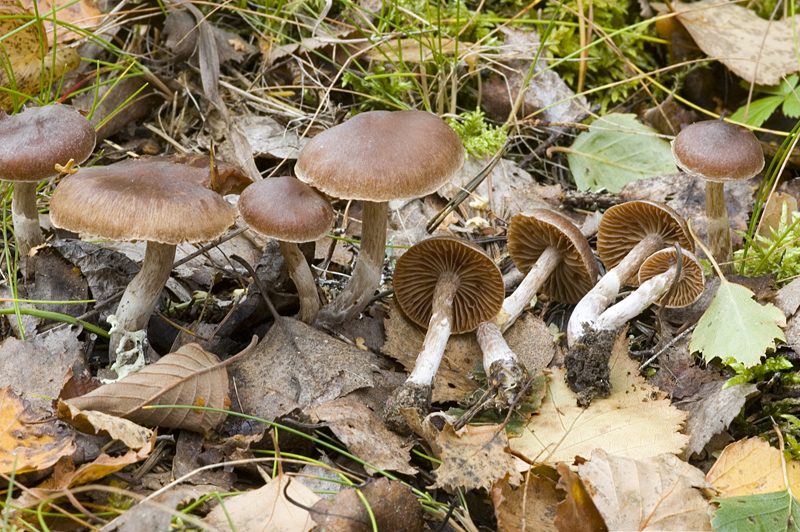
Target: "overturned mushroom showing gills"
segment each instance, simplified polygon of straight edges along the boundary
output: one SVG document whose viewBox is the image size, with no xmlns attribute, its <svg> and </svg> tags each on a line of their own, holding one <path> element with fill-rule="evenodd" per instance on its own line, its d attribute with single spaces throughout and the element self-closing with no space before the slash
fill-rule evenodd
<svg viewBox="0 0 800 532">
<path fill-rule="evenodd" d="M 690 251 L 682 251 L 681 270 L 678 278 L 677 259 L 677 250 L 672 247 L 657 252 L 647 258 L 640 268 L 638 278 L 640 284 L 639 288 L 624 299 L 601 314 L 594 326 L 595 330 L 616 330 L 645 310 L 654 303 L 671 308 L 688 306 L 702 295 L 704 288 L 704 271 L 698 258 Z M 676 283 L 674 290 L 670 289 Z"/>
<path fill-rule="evenodd" d="M 289 273 L 297 288 L 300 299 L 300 313 L 298 318 L 305 323 L 314 324 L 320 305 L 319 297 L 311 270 L 296 243 L 316 241 L 330 232 L 334 221 L 334 212 L 327 200 L 308 185 L 292 177 L 276 177 L 262 180 L 246 188 L 240 197 L 238 205 L 242 218 L 255 231 L 278 240 Z"/>
<path fill-rule="evenodd" d="M 568 323 L 567 336 L 570 347 L 582 337 L 585 325 L 593 326 L 602 312 L 615 300 L 623 284 L 637 285 L 636 275 L 642 263 L 652 254 L 676 242 L 685 250 L 694 252 L 694 244 L 688 233 L 685 221 L 675 211 L 664 204 L 648 201 L 632 201 L 609 208 L 604 214 L 598 230 L 597 250 L 603 263 L 608 271 L 588 293 L 577 304 Z"/>
<path fill-rule="evenodd" d="M 301 151 L 295 169 L 298 178 L 332 197 L 364 201 L 360 252 L 351 278 L 344 290 L 319 313 L 317 324 L 322 326 L 336 324 L 357 316 L 366 306 L 380 284 L 385 254 L 388 201 L 411 199 L 435 192 L 463 165 L 465 152 L 457 133 L 438 116 L 426 112 L 412 111 L 373 111 L 360 114 L 314 137 Z"/>
<path fill-rule="evenodd" d="M 732 249 L 728 216 L 724 195 L 724 183 L 751 179 L 763 169 L 765 162 L 762 149 L 756 137 L 749 129 L 729 123 L 714 120 L 694 123 L 683 129 L 672 142 L 672 151 L 676 164 L 689 175 L 702 178 L 706 183 L 706 207 L 708 242 L 711 253 L 726 275 L 734 273 L 732 258 Z"/>
<path fill-rule="evenodd" d="M 450 334 L 458 334 L 472 331 L 481 323 L 494 317 L 502 306 L 504 291 L 501 273 L 492 260 L 478 247 L 465 241 L 448 237 L 435 237 L 414 245 L 398 259 L 393 279 L 394 295 L 404 313 L 414 322 L 428 329 L 422 349 L 406 382 L 394 392 L 387 403 L 385 418 L 389 427 L 401 433 L 408 433 L 407 423 L 400 408 L 416 408 L 422 416 L 430 410 L 433 380 L 440 364 Z"/>
<path fill-rule="evenodd" d="M 71 106 L 57 104 L 43 107 L 24 109 L 12 117 L 0 111 L 0 180 L 13 182 L 12 216 L 18 253 L 23 258 L 27 256 L 30 249 L 43 243 L 43 236 L 39 225 L 38 210 L 36 204 L 37 182 L 57 176 L 56 164 L 64 166 L 71 160 L 78 165 L 90 156 L 96 144 L 95 132 L 91 123 Z"/>
<path fill-rule="evenodd" d="M 219 237 L 234 223 L 236 209 L 217 193 L 197 184 L 206 181 L 208 170 L 164 161 L 142 161 L 129 160 L 107 166 L 83 169 L 61 182 L 51 197 L 51 220 L 55 227 L 117 241 L 147 241 L 147 247 L 141 269 L 128 286 L 116 311 L 117 321 L 124 331 L 135 332 L 145 328 L 171 272 L 177 244 L 204 242 Z M 114 362 L 121 336 L 116 334 L 111 337 L 110 356 Z"/>
</svg>

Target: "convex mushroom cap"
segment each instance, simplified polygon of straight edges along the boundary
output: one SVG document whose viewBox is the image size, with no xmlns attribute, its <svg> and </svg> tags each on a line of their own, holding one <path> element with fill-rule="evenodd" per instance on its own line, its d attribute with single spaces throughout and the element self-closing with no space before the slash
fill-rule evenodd
<svg viewBox="0 0 800 532">
<path fill-rule="evenodd" d="M 736 181 L 748 179 L 756 175 L 763 169 L 765 162 L 761 146 L 754 134 L 747 128 L 730 123 L 714 120 L 693 123 L 683 129 L 672 142 L 672 151 L 676 164 L 687 174 L 711 181 L 722 182 Z"/>
<path fill-rule="evenodd" d="M 494 317 L 502 307 L 504 291 L 502 275 L 492 260 L 478 247 L 466 241 L 450 237 L 433 237 L 418 243 L 405 252 L 397 261 L 393 279 L 395 297 L 406 316 L 420 326 L 428 328 L 432 313 L 436 285 L 443 276 L 453 275 L 457 281 L 457 286 L 453 304 L 453 322 L 451 328 L 452 334 L 459 334 L 475 330 L 480 323 Z"/>
<path fill-rule="evenodd" d="M 598 276 L 598 265 L 587 239 L 573 223 L 557 213 L 543 209 L 532 209 L 529 213 L 517 215 L 513 217 L 507 233 L 509 254 L 517 267 L 523 274 L 528 274 L 542 254 L 549 247 L 556 248 L 562 259 L 541 286 L 541 292 L 556 301 L 575 305 L 584 294 L 594 286 Z"/>
<path fill-rule="evenodd" d="M 682 250 L 682 264 L 680 278 L 675 281 L 677 285 L 671 294 L 667 293 L 655 303 L 670 308 L 678 308 L 687 306 L 697 301 L 703 293 L 705 285 L 704 271 L 699 259 L 691 252 Z M 647 258 L 641 267 L 638 276 L 640 285 L 660 274 L 667 272 L 670 268 L 675 266 L 677 259 L 677 252 L 673 247 L 658 251 Z M 670 296 L 668 300 L 663 299 L 668 295 Z"/>
</svg>

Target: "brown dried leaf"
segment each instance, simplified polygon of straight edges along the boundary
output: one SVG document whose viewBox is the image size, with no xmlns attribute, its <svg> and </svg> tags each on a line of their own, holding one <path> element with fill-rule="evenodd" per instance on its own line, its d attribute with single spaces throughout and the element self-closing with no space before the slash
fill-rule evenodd
<svg viewBox="0 0 800 532">
<path fill-rule="evenodd" d="M 784 479 L 781 452 L 761 437 L 754 437 L 732 443 L 725 448 L 705 477 L 719 492 L 721 497 L 730 497 L 768 493 L 785 490 L 787 486 Z M 786 472 L 789 482 L 789 489 L 796 498 L 800 493 L 800 463 L 790 459 L 786 464 Z"/>
<path fill-rule="evenodd" d="M 54 6 L 56 10 L 55 16 L 59 24 L 56 29 L 58 43 L 69 42 L 83 38 L 83 34 L 68 30 L 63 24 L 67 24 L 91 31 L 97 28 L 105 16 L 91 0 L 80 0 L 76 2 L 68 0 L 33 0 L 20 0 L 23 7 L 34 13 L 34 4 L 36 4 L 50 43 L 53 43 L 53 25 L 52 20 Z"/>
<path fill-rule="evenodd" d="M 416 474 L 417 470 L 409 464 L 411 445 L 404 445 L 403 439 L 386 428 L 378 415 L 354 398 L 346 397 L 306 410 L 314 422 L 324 421 L 342 442 L 346 444 L 349 451 L 366 462 L 380 469 L 395 471 L 410 475 Z M 367 474 L 375 474 L 374 469 L 366 468 Z"/>
<path fill-rule="evenodd" d="M 592 455 L 591 461 L 578 465 L 578 471 L 589 494 L 611 530 L 677 530 L 710 531 L 712 506 L 701 491 L 714 489 L 706 480 L 702 471 L 682 461 L 672 454 L 663 454 L 655 457 L 637 460 L 612 456 L 601 450 L 597 450 Z"/>
<path fill-rule="evenodd" d="M 554 523 L 557 504 L 563 499 L 563 495 L 556 487 L 558 475 L 554 468 L 540 467 L 535 470 L 542 474 L 537 474 L 532 471 L 525 475 L 525 480 L 519 488 L 513 488 L 506 479 L 495 484 L 491 492 L 498 524 L 498 529 L 507 532 L 523 532 L 527 531 L 548 532 L 555 532 L 557 529 Z"/>
<path fill-rule="evenodd" d="M 228 414 L 187 408 L 142 410 L 142 406 L 173 405 L 203 406 L 225 410 L 229 405 L 229 388 L 227 372 L 217 357 L 193 342 L 180 348 L 177 352 L 166 355 L 157 362 L 117 382 L 104 385 L 84 396 L 68 400 L 67 404 L 82 410 L 94 410 L 125 418 L 140 424 L 205 432 L 218 425 L 224 420 Z"/>
<path fill-rule="evenodd" d="M 416 532 L 425 529 L 424 511 L 409 485 L 382 477 L 368 483 L 359 490 L 367 501 L 375 518 L 377 530 L 397 532 Z M 354 487 L 339 491 L 333 500 L 322 499 L 313 506 L 313 519 L 326 532 L 369 532 L 373 530 L 370 518 L 364 503 Z"/>
<path fill-rule="evenodd" d="M 608 528 L 604 520 L 577 474 L 564 462 L 560 462 L 556 467 L 560 477 L 557 488 L 566 492 L 566 498 L 558 504 L 554 524 L 560 532 L 607 532 Z"/>
<path fill-rule="evenodd" d="M 757 393 L 758 389 L 755 384 L 742 383 L 728 388 L 723 388 L 721 381 L 715 390 L 705 395 L 690 411 L 684 432 L 690 436 L 689 442 L 684 450 L 683 457 L 688 458 L 702 450 L 714 435 L 718 434 L 725 430 L 742 409 L 748 396 Z"/>
<path fill-rule="evenodd" d="M 131 449 L 141 449 L 148 445 L 153 434 L 152 430 L 142 427 L 134 422 L 97 411 L 82 411 L 68 402 L 60 401 L 58 407 L 58 418 L 70 424 L 80 431 L 88 434 L 109 436 L 113 439 L 121 441 Z"/>
<path fill-rule="evenodd" d="M 61 457 L 71 455 L 75 450 L 72 433 L 62 427 L 54 420 L 40 423 L 27 402 L 20 399 L 10 387 L 0 389 L 0 473 L 8 474 L 14 470 L 18 473 L 22 473 L 46 469 L 56 463 Z"/>
<path fill-rule="evenodd" d="M 674 10 L 679 13 L 678 18 L 694 39 L 698 47 L 710 57 L 720 61 L 745 81 L 762 85 L 777 85 L 783 77 L 798 70 L 792 20 L 787 18 L 770 22 L 761 18 L 752 11 L 735 3 L 715 0 L 703 0 L 690 4 L 676 2 L 672 4 Z M 800 25 L 800 15 L 796 15 L 794 23 Z"/>
</svg>

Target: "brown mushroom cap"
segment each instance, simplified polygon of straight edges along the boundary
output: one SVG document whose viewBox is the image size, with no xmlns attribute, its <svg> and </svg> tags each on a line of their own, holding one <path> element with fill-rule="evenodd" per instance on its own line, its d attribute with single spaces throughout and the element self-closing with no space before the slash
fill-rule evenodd
<svg viewBox="0 0 800 532">
<path fill-rule="evenodd" d="M 409 199 L 433 193 L 445 183 L 464 164 L 465 152 L 459 137 L 449 125 L 437 116 L 423 111 L 410 110 L 397 112 L 379 111 L 365 112 L 317 135 L 301 150 L 295 169 L 298 178 L 333 197 L 378 202 L 400 199 Z"/>
<path fill-rule="evenodd" d="M 211 240 L 221 235 L 234 223 L 236 209 L 218 194 L 195 183 L 204 181 L 206 170 L 163 161 L 141 161 L 129 160 L 103 167 L 84 168 L 60 183 L 51 197 L 50 207 L 52 224 L 56 227 L 119 241 L 143 240 L 169 244 L 201 242 Z"/>
<path fill-rule="evenodd" d="M 418 243 L 406 251 L 397 261 L 393 279 L 394 295 L 404 313 L 414 322 L 427 328 L 431 317 L 433 298 L 437 282 L 441 275 L 450 272 L 458 277 L 458 287 L 453 304 L 453 321 L 451 330 L 454 335 L 474 330 L 481 323 L 494 317 L 502 307 L 504 296 L 503 280 L 499 269 L 489 257 L 478 247 L 468 242 L 450 237 L 434 237 Z"/>
<path fill-rule="evenodd" d="M 324 197 L 308 185 L 292 177 L 276 177 L 262 180 L 246 188 L 240 197 L 238 205 L 240 213 L 245 222 L 255 230 L 265 235 L 287 242 L 299 243 L 318 240 L 330 232 L 334 221 L 334 213 L 332 207 Z"/>
<path fill-rule="evenodd" d="M 0 111 L 0 180 L 35 182 L 56 176 L 55 164 L 66 165 L 71 158 L 78 165 L 87 159 L 95 147 L 96 137 L 92 124 L 75 109 L 66 105 L 57 104 L 42 107 L 28 108 L 15 115 L 8 115 Z"/>
<path fill-rule="evenodd" d="M 687 306 L 699 299 L 704 290 L 704 272 L 700 260 L 692 253 L 682 249 L 682 265 L 681 276 L 677 281 L 678 285 L 670 298 L 666 303 L 667 308 L 677 308 Z M 655 276 L 665 272 L 677 262 L 677 251 L 673 248 L 668 248 L 657 252 L 647 258 L 640 268 L 638 278 L 640 284 Z M 665 303 L 663 298 L 657 302 L 661 306 Z"/>
<path fill-rule="evenodd" d="M 631 250 L 648 235 L 655 233 L 660 235 L 665 246 L 678 242 L 684 250 L 694 252 L 694 243 L 689 235 L 685 220 L 671 208 L 664 204 L 648 201 L 630 201 L 610 208 L 604 213 L 599 226 L 596 249 L 607 270 L 617 266 Z M 626 281 L 635 283 L 637 279 L 631 279 Z"/>
<path fill-rule="evenodd" d="M 692 124 L 683 129 L 672 142 L 672 152 L 676 163 L 685 173 L 711 181 L 721 182 L 745 180 L 757 175 L 763 168 L 765 163 L 762 149 L 755 135 L 748 128 L 716 120 L 709 120 Z"/>
<path fill-rule="evenodd" d="M 587 239 L 573 223 L 560 214 L 544 209 L 533 209 L 527 214 L 519 214 L 513 217 L 508 230 L 508 250 L 512 259 L 517 267 L 523 274 L 527 274 L 547 247 L 555 247 L 561 254 L 563 259 L 542 285 L 541 291 L 553 300 L 574 305 L 596 284 L 598 273 L 598 265 Z"/>
</svg>

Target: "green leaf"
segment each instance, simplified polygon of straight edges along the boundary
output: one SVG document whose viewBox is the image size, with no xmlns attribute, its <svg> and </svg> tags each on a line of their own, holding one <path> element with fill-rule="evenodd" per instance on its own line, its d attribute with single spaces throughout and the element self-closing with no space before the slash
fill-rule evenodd
<svg viewBox="0 0 800 532">
<path fill-rule="evenodd" d="M 591 125 L 588 132 L 581 133 L 567 152 L 569 165 L 579 190 L 597 191 L 604 189 L 614 193 L 619 192 L 628 182 L 649 177 L 677 172 L 669 144 L 657 136 L 655 131 L 639 123 L 633 114 L 609 114 Z"/>
<path fill-rule="evenodd" d="M 752 299 L 753 293 L 741 285 L 731 283 L 723 278 L 719 288 L 711 304 L 699 321 L 691 339 L 690 352 L 700 351 L 707 362 L 717 357 L 723 360 L 730 356 L 748 368 L 758 364 L 768 348 L 775 348 L 775 338 L 785 342 L 785 336 L 779 326 L 786 326 L 786 320 L 783 312 L 771 304 L 761 305 Z"/>
<path fill-rule="evenodd" d="M 784 115 L 788 116 L 786 117 L 796 118 L 800 117 L 800 91 L 798 91 L 798 96 L 793 93 L 787 96 L 785 101 L 784 101 L 782 110 Z"/>
<path fill-rule="evenodd" d="M 731 120 L 748 124 L 757 127 L 763 124 L 772 114 L 785 100 L 785 96 L 771 96 L 751 102 L 747 116 L 747 121 L 743 122 L 746 105 L 741 107 L 731 116 Z"/>
<path fill-rule="evenodd" d="M 800 502 L 787 489 L 779 492 L 714 499 L 720 505 L 712 520 L 712 527 L 715 532 L 800 532 Z"/>
</svg>

